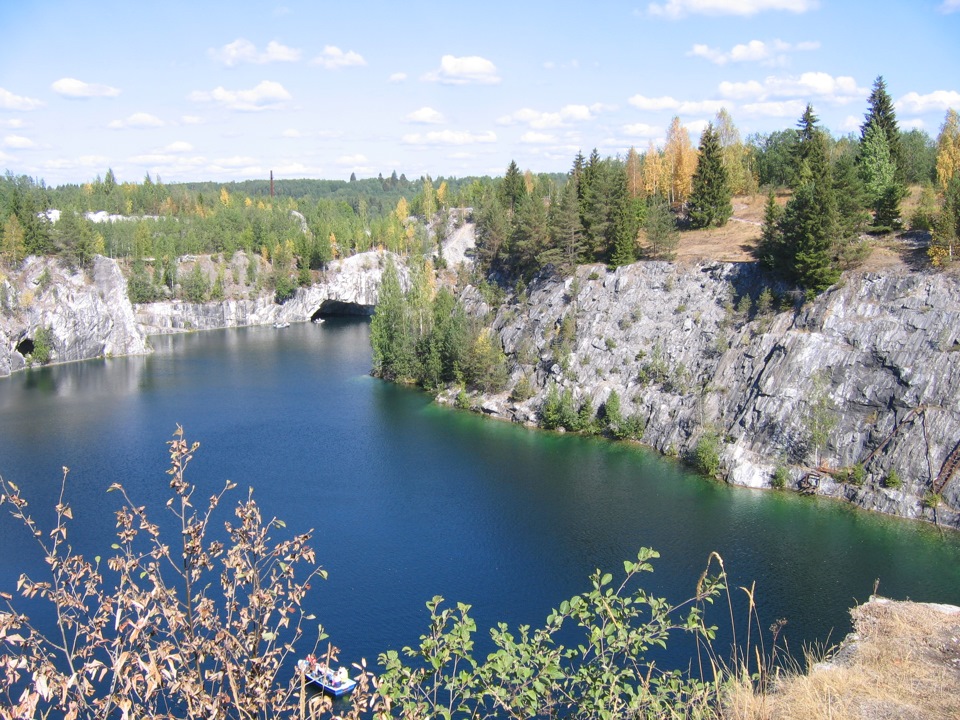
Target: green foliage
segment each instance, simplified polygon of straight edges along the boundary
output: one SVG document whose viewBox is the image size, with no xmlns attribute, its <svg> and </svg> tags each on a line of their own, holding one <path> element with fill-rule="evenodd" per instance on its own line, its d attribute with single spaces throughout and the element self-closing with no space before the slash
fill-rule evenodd
<svg viewBox="0 0 960 720">
<path fill-rule="evenodd" d="M 472 406 L 470 398 L 465 389 L 461 387 L 456 395 L 454 404 L 457 409 L 464 410 L 470 410 Z"/>
<path fill-rule="evenodd" d="M 863 464 L 858 462 L 852 466 L 841 470 L 837 474 L 837 479 L 841 482 L 849 484 L 858 487 L 862 486 L 866 477 L 866 472 Z"/>
<path fill-rule="evenodd" d="M 891 468 L 885 477 L 883 483 L 883 487 L 891 489 L 898 489 L 902 487 L 903 483 L 902 479 L 896 468 Z"/>
<path fill-rule="evenodd" d="M 922 503 L 925 508 L 931 509 L 935 509 L 939 507 L 943 500 L 942 495 L 931 491 L 928 491 L 923 498 Z"/>
<path fill-rule="evenodd" d="M 839 420 L 838 412 L 836 406 L 829 396 L 830 378 L 829 372 L 825 369 L 814 374 L 811 379 L 809 394 L 806 399 L 806 407 L 802 417 L 802 422 L 807 434 L 809 445 L 815 450 L 815 464 L 820 465 L 820 454 L 824 448 Z"/>
<path fill-rule="evenodd" d="M 723 162 L 723 155 L 719 137 L 712 123 L 709 123 L 701 135 L 697 165 L 692 182 L 692 190 L 689 200 L 689 217 L 692 228 L 722 227 L 732 214 L 731 193 L 727 171 Z"/>
<path fill-rule="evenodd" d="M 706 431 L 701 436 L 693 450 L 692 457 L 692 464 L 700 473 L 712 477 L 718 476 L 720 469 L 720 456 L 722 445 L 720 436 L 715 431 Z"/>
<path fill-rule="evenodd" d="M 652 259 L 669 260 L 673 258 L 679 243 L 679 235 L 674 217 L 665 199 L 659 196 L 653 196 L 648 203 L 644 227 L 646 239 L 646 255 Z"/>
<path fill-rule="evenodd" d="M 560 393 L 555 383 L 551 383 L 546 395 L 541 405 L 539 413 L 540 421 L 540 426 L 545 429 L 554 430 L 561 427 L 561 402 Z"/>
<path fill-rule="evenodd" d="M 510 399 L 514 402 L 524 402 L 534 396 L 534 390 L 529 378 L 526 374 L 523 374 L 513 388 L 510 395 Z"/>
<path fill-rule="evenodd" d="M 385 669 L 379 679 L 379 691 L 401 718 L 510 718 L 561 717 L 574 719 L 636 717 L 656 718 L 705 716 L 716 699 L 716 686 L 678 671 L 662 671 L 648 654 L 666 645 L 674 633 L 690 634 L 708 645 L 715 635 L 715 628 L 705 623 L 704 604 L 712 603 L 724 587 L 725 577 L 705 572 L 691 599 L 677 605 L 648 593 L 638 584 L 642 574 L 653 571 L 651 561 L 660 556 L 653 550 L 641 549 L 636 560 L 624 562 L 625 577 L 615 584 L 612 574 L 597 571 L 590 577 L 591 589 L 560 603 L 538 629 L 522 626 L 514 630 L 501 622 L 489 631 L 495 648 L 484 661 L 474 657 L 474 635 L 477 629 L 467 604 L 443 608 L 443 597 L 436 596 L 426 604 L 430 614 L 429 630 L 420 638 L 420 645 L 380 654 L 379 662 Z"/>
<path fill-rule="evenodd" d="M 44 365 L 50 362 L 53 348 L 53 335 L 49 327 L 39 327 L 34 331 L 33 338 L 34 347 L 27 360 L 32 364 Z"/>
<path fill-rule="evenodd" d="M 129 299 L 133 303 L 147 303 L 152 302 L 157 299 L 157 293 L 156 289 L 152 283 L 150 277 L 142 260 L 138 260 L 134 262 L 132 271 L 127 283 L 127 291 Z"/>
<path fill-rule="evenodd" d="M 183 298 L 189 302 L 198 303 L 204 302 L 207 298 L 210 288 L 210 283 L 206 274 L 203 270 L 199 262 L 195 262 L 190 273 L 181 280 L 181 293 Z"/>
<path fill-rule="evenodd" d="M 789 472 L 785 465 L 778 465 L 773 472 L 771 479 L 771 487 L 778 489 L 783 489 L 786 485 L 789 478 Z"/>
</svg>

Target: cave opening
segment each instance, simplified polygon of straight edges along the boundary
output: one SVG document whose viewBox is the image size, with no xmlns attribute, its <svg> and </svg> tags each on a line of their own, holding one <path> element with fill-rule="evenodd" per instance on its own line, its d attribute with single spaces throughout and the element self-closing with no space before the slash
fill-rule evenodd
<svg viewBox="0 0 960 720">
<path fill-rule="evenodd" d="M 19 342 L 16 347 L 16 351 L 25 357 L 33 353 L 35 349 L 35 344 L 32 338 L 27 337 Z"/>
<path fill-rule="evenodd" d="M 327 317 L 338 316 L 369 316 L 373 314 L 374 310 L 374 306 L 335 300 L 324 300 L 320 306 L 311 316 L 311 321 L 316 321 Z"/>
</svg>

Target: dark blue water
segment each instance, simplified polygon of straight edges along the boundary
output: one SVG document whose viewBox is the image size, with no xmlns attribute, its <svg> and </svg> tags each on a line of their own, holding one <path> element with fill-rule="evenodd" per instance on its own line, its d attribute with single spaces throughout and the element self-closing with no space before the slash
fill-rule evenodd
<svg viewBox="0 0 960 720">
<path fill-rule="evenodd" d="M 252 486 L 266 516 L 282 517 L 292 533 L 314 528 L 318 560 L 330 572 L 308 601 L 347 660 L 374 659 L 379 651 L 414 643 L 427 626 L 426 601 L 436 594 L 472 604 L 482 635 L 497 621 L 538 624 L 563 599 L 586 589 L 589 572 L 598 567 L 616 572 L 645 545 L 663 554 L 647 586 L 676 602 L 690 596 L 712 550 L 721 553 L 735 589 L 756 581 L 761 626 L 785 617 L 791 645 L 840 638 L 848 630 L 847 608 L 869 596 L 878 578 L 883 595 L 960 604 L 960 537 L 926 526 L 857 512 L 837 503 L 778 493 L 749 491 L 706 481 L 635 446 L 534 431 L 435 406 L 426 394 L 371 379 L 367 323 L 329 320 L 321 326 L 309 324 L 153 338 L 155 354 L 33 370 L 0 380 L 0 474 L 24 488 L 37 519 L 50 518 L 63 465 L 71 467 L 68 491 L 76 518 L 71 542 L 91 554 L 109 555 L 118 496 L 104 493 L 112 482 L 121 482 L 159 517 L 168 494 L 166 443 L 178 423 L 202 446 L 187 474 L 206 497 L 229 479 L 237 483 L 236 501 Z M 40 571 L 40 556 L 15 522 L 0 515 L 0 590 L 11 590 L 21 570 Z M 687 665 L 680 645 L 669 662 Z M 747 622 L 740 602 L 738 624 Z"/>
</svg>

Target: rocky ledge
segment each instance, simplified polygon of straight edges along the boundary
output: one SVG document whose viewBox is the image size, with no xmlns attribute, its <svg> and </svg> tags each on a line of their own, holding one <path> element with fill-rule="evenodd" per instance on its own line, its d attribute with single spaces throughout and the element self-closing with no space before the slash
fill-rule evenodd
<svg viewBox="0 0 960 720">
<path fill-rule="evenodd" d="M 677 264 L 646 261 L 608 272 L 601 266 L 584 266 L 572 278 L 540 277 L 529 287 L 527 299 L 498 308 L 494 322 L 512 367 L 510 388 L 526 375 L 535 395 L 524 402 L 511 402 L 507 393 L 475 397 L 475 406 L 492 416 L 532 425 L 551 385 L 571 392 L 577 404 L 588 398 L 599 409 L 615 389 L 621 400 L 623 416 L 639 418 L 640 440 L 668 455 L 690 454 L 707 434 L 719 438 L 720 474 L 729 482 L 753 488 L 781 483 L 802 491 L 843 498 L 863 508 L 960 527 L 960 481 L 952 475 L 960 456 L 960 298 L 957 279 L 948 275 L 905 272 L 897 275 L 846 274 L 842 282 L 810 303 L 799 297 L 763 293 L 768 281 L 753 264 Z M 463 297 L 473 314 L 490 312 L 478 293 L 468 288 Z"/>
</svg>

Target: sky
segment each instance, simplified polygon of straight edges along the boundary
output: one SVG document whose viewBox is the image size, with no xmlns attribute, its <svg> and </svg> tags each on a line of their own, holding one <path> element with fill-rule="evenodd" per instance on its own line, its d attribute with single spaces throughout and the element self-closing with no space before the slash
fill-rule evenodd
<svg viewBox="0 0 960 720">
<path fill-rule="evenodd" d="M 511 160 L 535 172 L 568 171 L 578 151 L 612 156 L 662 143 L 673 116 L 679 116 L 696 144 L 705 125 L 725 106 L 742 136 L 794 127 L 808 102 L 834 136 L 859 130 L 875 78 L 883 75 L 902 129 L 921 128 L 935 138 L 949 107 L 960 111 L 960 0 L 636 0 L 405 1 L 169 0 L 158 2 L 84 2 L 80 0 L 0 0 L 0 168 L 56 185 L 88 182 L 112 169 L 119 181 L 141 182 L 147 173 L 166 182 L 238 180 L 269 177 L 346 179 L 405 173 L 408 178 L 502 174 Z"/>
</svg>

